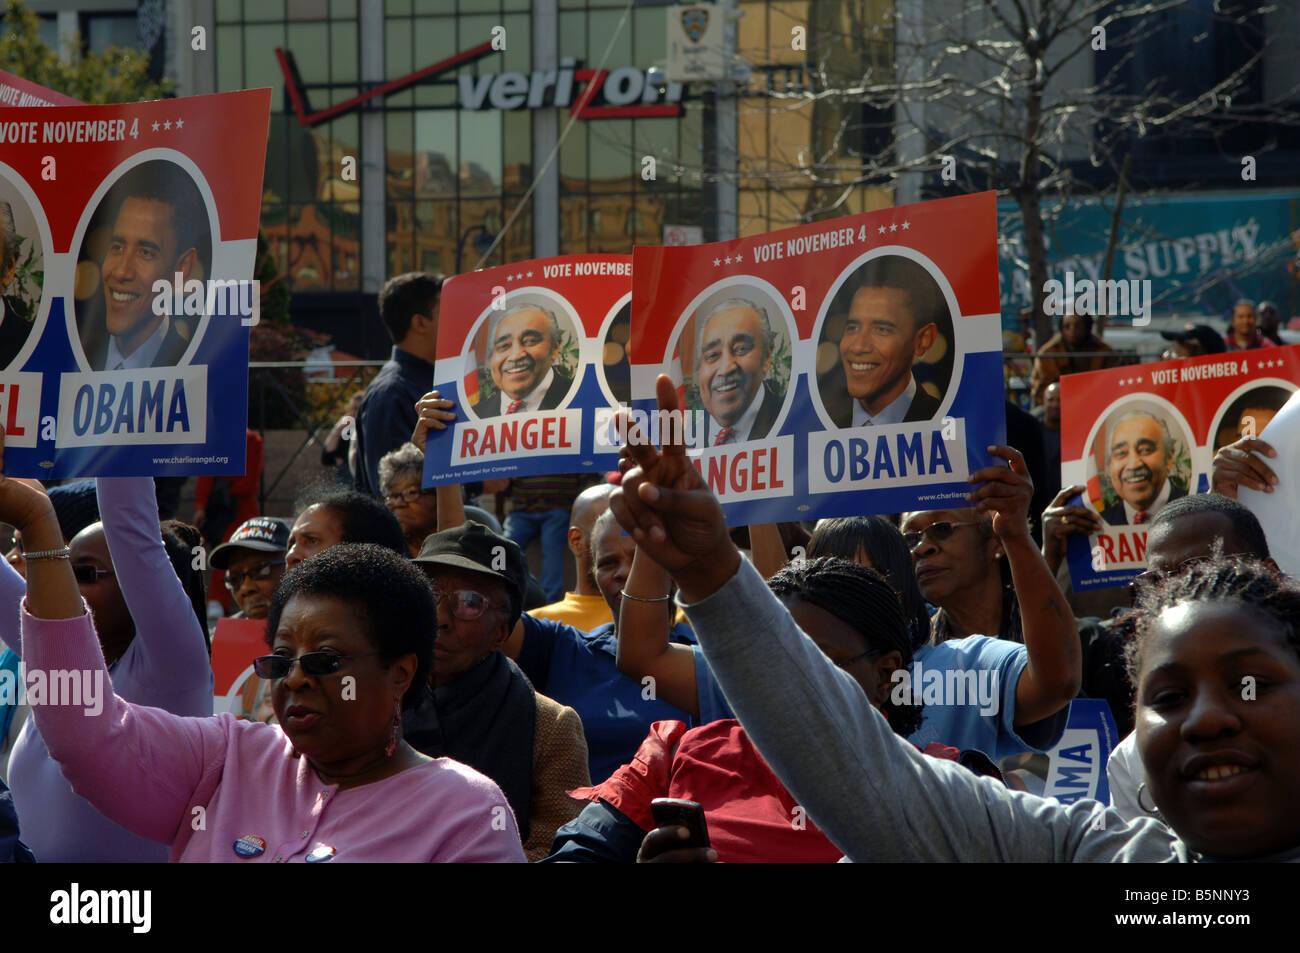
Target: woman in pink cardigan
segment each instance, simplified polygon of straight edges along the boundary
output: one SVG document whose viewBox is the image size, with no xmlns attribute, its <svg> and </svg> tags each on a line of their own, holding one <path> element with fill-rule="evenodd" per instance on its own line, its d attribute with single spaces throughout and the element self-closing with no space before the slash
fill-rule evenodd
<svg viewBox="0 0 1300 953">
<path fill-rule="evenodd" d="M 493 781 L 450 759 L 428 759 L 401 740 L 401 711 L 414 704 L 429 677 L 437 607 L 427 579 L 404 559 L 378 546 L 343 545 L 316 556 L 285 577 L 274 598 L 267 627 L 271 655 L 258 661 L 259 673 L 275 680 L 273 699 L 279 726 L 239 721 L 227 713 L 214 718 L 191 718 L 132 704 L 105 692 L 93 708 L 69 691 L 31 706 L 43 739 L 74 789 L 110 819 L 142 836 L 169 845 L 171 861 L 273 862 L 368 861 L 524 861 L 512 810 Z M 27 594 L 21 616 L 29 698 L 34 684 L 111 685 L 51 504 L 43 492 L 0 475 L 0 520 L 20 528 L 27 558 Z M 3 469 L 3 432 L 0 428 L 0 474 Z"/>
</svg>

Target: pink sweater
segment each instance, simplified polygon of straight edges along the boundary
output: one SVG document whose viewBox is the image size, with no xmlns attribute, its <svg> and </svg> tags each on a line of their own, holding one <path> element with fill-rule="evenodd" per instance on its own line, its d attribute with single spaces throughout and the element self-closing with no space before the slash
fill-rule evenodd
<svg viewBox="0 0 1300 953">
<path fill-rule="evenodd" d="M 213 718 L 180 717 L 159 709 L 134 705 L 110 694 L 99 717 L 87 716 L 79 706 L 34 705 L 32 711 L 47 747 L 76 791 L 112 821 L 146 838 L 169 845 L 171 862 L 297 862 L 334 848 L 334 861 L 391 862 L 521 862 L 525 860 L 512 812 L 496 783 L 463 764 L 442 758 L 381 781 L 345 790 L 321 782 L 304 757 L 295 758 L 288 738 L 279 727 L 237 720 L 227 713 Z M 24 602 L 21 618 L 26 671 L 102 671 L 103 661 L 88 613 L 70 620 L 41 620 L 30 615 Z M 243 849 L 265 845 L 260 854 L 246 858 L 235 850 L 238 841 Z"/>
</svg>

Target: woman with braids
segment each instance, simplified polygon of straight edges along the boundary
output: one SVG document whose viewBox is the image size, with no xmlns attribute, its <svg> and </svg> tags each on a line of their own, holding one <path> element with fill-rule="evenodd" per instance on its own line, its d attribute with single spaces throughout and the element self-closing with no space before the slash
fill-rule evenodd
<svg viewBox="0 0 1300 953">
<path fill-rule="evenodd" d="M 1107 861 L 1300 860 L 1300 667 L 1300 587 L 1252 560 L 1203 562 L 1155 587 L 1140 602 L 1132 664 L 1135 675 L 1138 746 L 1153 801 L 1169 826 L 1148 818 L 1130 822 L 1096 802 L 1081 800 L 1068 805 L 1011 790 L 937 759 L 926 758 L 900 741 L 854 680 L 826 658 L 730 542 L 720 506 L 677 443 L 662 452 L 630 439 L 623 451 L 634 463 L 611 498 L 611 510 L 645 553 L 671 575 L 711 667 L 757 750 L 825 834 L 854 861 Z M 658 383 L 660 410 L 677 405 L 671 382 L 665 375 Z M 897 824 L 899 804 L 906 805 L 908 824 Z"/>
<path fill-rule="evenodd" d="M 94 618 L 108 678 L 99 686 L 97 704 L 106 707 L 114 692 L 130 701 L 184 715 L 212 715 L 213 685 L 202 574 L 193 569 L 193 546 L 199 542 L 195 528 L 172 520 L 160 527 L 153 479 L 146 478 L 100 478 L 95 484 L 102 522 L 89 525 L 68 542 L 69 558 L 78 587 Z M 34 719 L 29 719 L 14 747 L 10 765 L 10 781 L 25 840 L 41 862 L 114 861 L 165 862 L 167 849 L 114 824 L 75 792 L 48 751 Z M 21 656 L 20 609 L 27 583 L 7 564 L 0 568 L 0 635 Z M 32 542 L 24 538 L 30 572 Z"/>
<path fill-rule="evenodd" d="M 930 641 L 930 615 L 916 582 L 908 549 L 898 528 L 887 517 L 875 515 L 863 517 L 832 518 L 819 521 L 808 545 L 808 557 L 835 556 L 853 561 L 877 570 L 898 594 L 911 632 L 913 651 L 918 649 Z"/>
<path fill-rule="evenodd" d="M 578 818 L 559 829 L 549 862 L 632 862 L 638 859 L 664 861 L 697 859 L 693 854 L 678 856 L 671 843 L 642 850 L 642 841 L 654 827 L 650 804 L 655 797 L 681 798 L 702 803 L 716 856 L 726 862 L 834 862 L 843 855 L 812 823 L 803 821 L 797 805 L 732 718 L 689 729 L 680 721 L 657 721 L 632 762 L 619 769 L 603 784 L 570 792 L 592 801 Z M 883 713 L 894 732 L 906 736 L 920 723 L 921 708 L 889 700 L 893 673 L 909 663 L 912 653 L 911 635 L 896 594 L 878 573 L 859 564 L 836 558 L 822 558 L 788 565 L 767 582 L 771 590 L 832 664 L 849 674 L 873 706 Z M 935 745 L 926 753 L 957 760 L 959 751 Z"/>
<path fill-rule="evenodd" d="M 1030 536 L 1027 516 L 1033 490 L 1020 453 L 1009 447 L 990 448 L 1012 465 L 986 467 L 972 475 L 974 509 L 909 514 L 902 537 L 880 517 L 867 529 L 860 520 L 835 521 L 812 536 L 810 554 L 832 553 L 886 569 L 900 598 L 908 601 L 907 614 L 915 652 L 912 663 L 898 676 L 891 692 L 926 701 L 926 719 L 908 738 L 922 748 L 933 742 L 965 750 L 979 750 L 997 760 L 1027 751 L 1047 750 L 1059 742 L 1069 718 L 1069 703 L 1080 687 L 1081 653 L 1078 632 L 1066 602 Z M 636 681 L 653 678 L 658 698 L 704 721 L 733 714 L 698 646 L 670 644 L 663 636 L 669 578 L 654 562 L 637 552 L 620 611 L 619 670 Z M 976 585 L 967 576 L 1005 572 L 1032 596 L 1014 607 L 1016 639 L 966 634 L 926 645 L 918 596 L 906 594 L 917 585 L 907 579 L 912 570 L 900 555 L 911 548 L 921 593 L 927 599 L 966 599 Z M 924 580 L 960 578 L 954 591 L 944 582 L 933 596 Z M 992 585 L 999 599 L 1005 588 L 997 581 Z M 956 635 L 940 621 L 935 629 Z M 1000 514 L 992 523 L 986 513 Z"/>
</svg>

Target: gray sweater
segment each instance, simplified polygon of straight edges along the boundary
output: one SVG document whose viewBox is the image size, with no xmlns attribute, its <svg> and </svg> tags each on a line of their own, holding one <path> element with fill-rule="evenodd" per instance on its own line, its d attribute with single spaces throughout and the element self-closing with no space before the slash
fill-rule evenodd
<svg viewBox="0 0 1300 953">
<path fill-rule="evenodd" d="M 977 776 L 955 763 L 926 756 L 894 733 L 851 676 L 836 667 L 797 626 L 751 565 L 743 561 L 737 575 L 705 601 L 685 607 L 707 660 L 748 736 L 817 826 L 853 861 L 900 861 L 1175 862 L 1199 859 L 1167 827 L 1148 817 L 1129 822 L 1094 800 L 1067 805 L 1008 789 L 994 779 Z"/>
</svg>

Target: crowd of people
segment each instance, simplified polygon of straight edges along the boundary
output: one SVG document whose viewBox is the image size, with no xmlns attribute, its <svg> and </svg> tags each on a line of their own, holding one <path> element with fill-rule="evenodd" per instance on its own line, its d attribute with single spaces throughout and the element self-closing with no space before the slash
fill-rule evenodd
<svg viewBox="0 0 1300 953">
<path fill-rule="evenodd" d="M 619 471 L 592 480 L 562 475 L 517 480 L 503 525 L 459 486 L 423 487 L 424 444 L 467 412 L 430 388 L 440 280 L 411 274 L 392 280 L 379 299 L 394 356 L 356 405 L 355 436 L 331 432 L 322 462 L 350 470 L 353 486 L 317 485 L 283 516 L 243 512 L 207 555 L 242 618 L 265 622 L 265 649 L 252 668 L 271 688 L 265 719 L 213 713 L 214 681 L 199 528 L 161 518 L 152 478 L 101 478 L 77 495 L 4 475 L 0 429 L 0 521 L 14 527 L 16 545 L 0 572 L 0 672 L 24 673 L 28 687 L 78 673 L 79 697 L 0 698 L 0 849 L 10 861 L 169 861 L 832 862 L 838 860 L 1293 860 L 1300 857 L 1300 818 L 1288 808 L 1300 782 L 1300 587 L 1275 565 L 1260 521 L 1235 498 L 1239 487 L 1290 493 L 1290 475 L 1272 471 L 1273 447 L 1252 434 L 1215 453 L 1210 492 L 1136 486 L 1111 515 L 1070 501 L 1083 487 L 1065 487 L 1046 504 L 1019 446 L 990 447 L 998 463 L 974 472 L 966 507 L 728 529 L 720 505 L 677 443 L 628 438 Z M 1108 763 L 1111 803 L 1042 799 L 1006 763 L 1060 744 L 1075 698 L 1104 699 L 1124 737 Z M 1105 616 L 1079 616 L 1058 579 L 1069 536 L 1095 532 L 1101 520 L 1146 524 L 1148 567 Z M 1169 336 L 1182 356 L 1261 344 L 1271 333 L 1242 302 L 1226 335 L 1192 329 Z M 1034 387 L 1042 407 L 1030 425 L 1059 432 L 1059 375 L 1083 369 L 1045 347 Z M 654 815 L 657 797 L 698 802 L 708 822 L 707 847 Z M 1107 350 L 1083 316 L 1066 315 L 1056 350 L 1105 364 Z M 1145 418 L 1118 420 L 1107 442 L 1158 458 L 1160 441 Z M 924 672 L 972 686 L 966 702 L 905 689 Z M 1059 435 L 1036 451 L 1046 467 L 1059 469 Z M 659 409 L 679 409 L 672 382 L 659 378 Z M 536 579 L 526 552 L 535 539 L 543 551 Z"/>
</svg>

